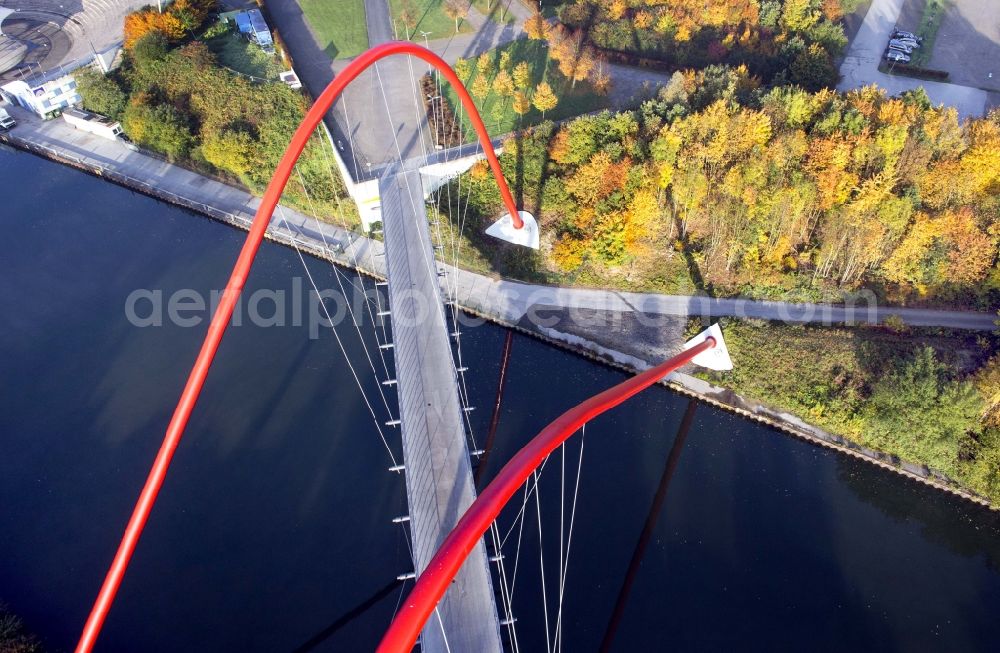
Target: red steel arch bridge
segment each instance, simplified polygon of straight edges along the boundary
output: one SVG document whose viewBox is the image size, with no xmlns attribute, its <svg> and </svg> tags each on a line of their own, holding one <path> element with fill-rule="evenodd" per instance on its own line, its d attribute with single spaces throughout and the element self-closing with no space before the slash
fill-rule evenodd
<svg viewBox="0 0 1000 653">
<path fill-rule="evenodd" d="M 720 370 L 730 365 L 720 331 L 715 326 L 688 343 L 680 354 L 585 401 L 554 420 L 511 459 L 477 497 L 470 458 L 471 454 L 464 430 L 469 407 L 463 404 L 462 361 L 455 358 L 450 339 L 459 335 L 457 319 L 449 323 L 425 207 L 418 161 L 404 161 L 400 152 L 399 162 L 385 168 L 379 180 L 389 306 L 378 315 L 390 318 L 392 337 L 378 347 L 394 356 L 396 378 L 382 381 L 397 388 L 399 417 L 385 423 L 401 429 L 404 461 L 391 468 L 405 477 L 409 514 L 398 519 L 410 528 L 414 571 L 401 577 L 416 581 L 378 647 L 379 652 L 409 651 L 419 639 L 423 651 L 503 651 L 502 629 L 515 630 L 508 589 L 501 570 L 499 591 L 502 607 L 496 605 L 490 565 L 503 565 L 501 553 L 489 556 L 484 541 L 504 506 L 525 485 L 552 452 L 595 417 L 620 404 L 690 361 Z M 433 52 L 408 42 L 389 42 L 371 49 L 353 60 L 320 94 L 295 133 L 266 190 L 168 426 L 164 438 L 77 645 L 77 653 L 92 651 L 154 504 L 259 249 L 298 160 L 325 115 L 347 85 L 382 58 L 407 54 L 429 64 L 454 88 L 472 124 L 508 212 L 487 232 L 520 244 L 537 247 L 537 228 L 531 215 L 517 209 L 486 129 L 465 87 L 448 65 Z"/>
</svg>

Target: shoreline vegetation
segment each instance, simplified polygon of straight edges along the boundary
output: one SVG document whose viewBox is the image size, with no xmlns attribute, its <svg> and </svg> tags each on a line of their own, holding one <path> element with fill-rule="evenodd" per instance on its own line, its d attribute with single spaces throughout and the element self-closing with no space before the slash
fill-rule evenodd
<svg viewBox="0 0 1000 653">
<path fill-rule="evenodd" d="M 76 74 L 84 107 L 121 121 L 128 136 L 140 146 L 190 170 L 228 181 L 261 195 L 288 142 L 308 108 L 306 96 L 275 79 L 282 68 L 277 54 L 269 55 L 214 18 L 214 0 L 176 0 L 163 15 L 147 8 L 129 15 L 125 22 L 125 55 L 123 65 L 105 76 L 91 69 Z M 329 222 L 358 225 L 357 212 L 347 193 L 325 139 L 316 133 L 297 164 L 297 173 L 281 198 L 284 203 Z M 165 29 L 160 23 L 170 16 L 189 11 L 192 5 L 199 9 L 177 29 Z"/>
<path fill-rule="evenodd" d="M 680 69 L 637 110 L 599 113 L 554 125 L 547 114 L 575 90 L 608 92 L 588 36 L 534 21 L 528 40 L 456 66 L 490 119 L 522 128 L 505 141 L 501 164 L 519 203 L 538 218 L 544 240 L 538 252 L 502 245 L 482 233 L 501 210 L 499 192 L 482 162 L 438 191 L 444 229 L 462 241 L 461 267 L 536 283 L 644 291 L 837 303 L 858 292 L 871 293 L 882 304 L 995 310 L 1000 303 L 1000 111 L 961 124 L 954 109 L 935 108 L 919 90 L 892 99 L 874 86 L 842 94 L 824 87 L 825 64 L 834 51 L 815 52 L 820 35 L 834 33 L 837 0 L 824 1 L 822 14 L 812 11 L 814 0 L 770 1 L 761 7 L 777 14 L 772 32 L 763 16 L 746 16 L 704 31 L 713 38 L 740 25 L 749 36 L 739 51 L 785 57 L 789 72 L 815 72 L 815 83 L 760 73 L 760 64 L 736 63 L 727 56 L 698 70 Z M 997 335 L 909 329 L 892 321 L 881 328 L 807 327 L 728 319 L 724 326 L 738 369 L 729 375 L 702 377 L 859 443 L 916 464 L 929 465 L 994 502 L 1000 501 L 1000 340 Z M 280 84 L 253 84 L 239 75 L 249 64 L 267 73 L 260 61 L 241 61 L 219 26 L 205 26 L 208 9 L 189 29 L 148 25 L 160 18 L 126 22 L 127 62 L 107 78 L 85 73 L 79 83 L 87 107 L 121 119 L 135 141 L 185 165 L 226 175 L 259 193 L 305 109 L 304 96 Z M 319 218 L 335 215 L 345 190 L 329 190 L 329 165 L 318 141 L 308 148 L 301 164 L 303 187 L 285 192 L 291 205 L 320 204 Z M 673 41 L 701 42 L 676 15 L 659 14 Z M 624 3 L 617 18 L 588 0 L 590 20 L 640 20 Z M 177 0 L 166 15 L 180 16 L 199 0 Z M 763 46 L 795 38 L 804 44 L 792 52 Z M 814 58 L 812 68 L 796 60 Z"/>
<path fill-rule="evenodd" d="M 548 284 L 729 297 L 839 303 L 860 292 L 894 305 L 995 310 L 1000 304 L 1000 111 L 962 123 L 954 109 L 933 107 L 922 90 L 891 98 L 875 86 L 843 94 L 826 88 L 827 83 L 788 85 L 789 79 L 756 75 L 759 66 L 715 64 L 678 72 L 636 111 L 603 112 L 556 124 L 546 121 L 509 135 L 500 162 L 519 202 L 539 220 L 543 243 L 538 253 L 499 244 L 481 234 L 502 207 L 486 166 L 479 164 L 438 192 L 448 231 L 464 240 L 460 264 L 484 273 Z M 852 442 L 913 464 L 928 466 L 993 501 L 1000 500 L 1000 337 L 913 329 L 891 321 L 882 328 L 803 327 L 761 322 L 725 320 L 725 332 L 739 361 L 733 374 L 699 374 L 703 379 L 802 418 Z M 585 59 L 587 37 L 561 29 L 529 26 L 529 37 L 558 52 L 568 41 Z M 618 10 L 586 8 L 590 36 Z M 594 3 L 588 1 L 563 6 L 560 17 Z M 491 73 L 494 79 L 511 74 L 512 60 Z M 807 7 L 810 3 L 790 0 L 783 7 Z M 621 2 L 622 21 L 632 12 Z M 695 322 L 690 336 L 705 326 Z"/>
<path fill-rule="evenodd" d="M 832 448 L 846 455 L 857 457 L 869 463 L 925 483 L 935 488 L 987 506 L 994 510 L 1000 510 L 1000 500 L 993 496 L 976 492 L 969 487 L 942 475 L 939 470 L 925 468 L 923 472 L 914 471 L 912 462 L 899 459 L 884 452 L 860 450 L 857 444 L 834 433 L 832 439 L 810 427 L 809 422 L 796 414 L 783 415 L 780 401 L 767 402 L 748 393 L 743 398 L 721 396 L 715 391 L 707 391 L 679 382 L 663 381 L 675 390 L 698 398 L 711 404 L 749 419 L 763 423 L 777 430 L 820 446 Z M 484 318 L 507 326 L 552 345 L 565 348 L 576 353 L 619 369 L 635 372 L 636 367 L 617 361 L 622 353 L 606 349 L 601 345 L 584 341 L 573 343 L 541 331 L 532 331 L 516 324 L 506 324 L 496 316 L 466 307 L 462 309 Z M 318 247 L 307 252 L 313 255 L 370 275 L 374 273 L 358 263 L 342 256 L 338 258 L 317 242 Z M 181 203 L 178 205 L 245 231 L 247 224 L 231 222 L 198 207 Z M 73 164 L 54 155 L 51 151 L 28 147 L 26 142 L 22 149 L 64 164 Z M 716 383 L 716 387 L 734 389 L 724 378 Z M 692 320 L 689 330 L 689 336 L 702 326 Z M 176 199 L 153 195 L 156 199 L 177 204 Z M 1000 397 L 994 397 L 993 411 L 1000 407 Z M 811 352 L 822 343 L 806 346 L 804 351 Z M 762 411 L 753 407 L 756 401 L 769 410 Z M 986 471 L 996 477 L 996 468 L 987 467 Z M 998 380 L 994 377 L 992 388 L 998 387 Z M 101 173 L 101 178 L 112 179 L 107 173 Z M 147 190 L 138 187 L 134 189 L 148 194 Z M 727 335 L 730 327 L 724 322 Z M 996 360 L 992 369 L 996 375 Z M 846 330 L 853 331 L 861 327 L 854 327 Z M 10 142 L 15 145 L 22 145 L 14 141 Z M 279 243 L 288 243 L 278 238 Z M 762 321 L 755 321 L 757 327 Z"/>
</svg>

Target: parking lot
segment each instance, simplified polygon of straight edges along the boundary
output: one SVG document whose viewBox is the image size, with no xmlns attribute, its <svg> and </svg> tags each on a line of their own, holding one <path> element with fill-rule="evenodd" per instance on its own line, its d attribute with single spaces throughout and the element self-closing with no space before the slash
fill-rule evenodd
<svg viewBox="0 0 1000 653">
<path fill-rule="evenodd" d="M 924 88 L 933 103 L 956 107 L 960 117 L 982 116 L 990 103 L 989 94 L 978 87 L 956 83 L 945 83 L 921 80 L 900 75 L 885 74 L 878 69 L 893 28 L 897 24 L 904 27 L 899 21 L 905 0 L 873 0 L 859 31 L 851 43 L 840 69 L 842 77 L 837 89 L 846 91 L 875 83 L 892 95 L 920 87 Z"/>
<path fill-rule="evenodd" d="M 949 82 L 961 85 L 1000 91 L 1000 0 L 950 0 L 946 7 L 927 67 L 950 72 Z M 925 0 L 906 0 L 898 20 L 899 28 L 915 31 L 918 27 Z"/>
</svg>

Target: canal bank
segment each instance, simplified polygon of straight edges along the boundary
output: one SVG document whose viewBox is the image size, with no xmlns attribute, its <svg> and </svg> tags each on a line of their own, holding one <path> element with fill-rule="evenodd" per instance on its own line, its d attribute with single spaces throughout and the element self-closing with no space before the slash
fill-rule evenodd
<svg viewBox="0 0 1000 653">
<path fill-rule="evenodd" d="M 688 411 L 696 410 L 612 650 L 652 650 L 668 638 L 674 650 L 793 650 L 804 640 L 823 650 L 991 651 L 1000 635 L 1000 514 L 834 451 L 775 433 L 769 427 L 657 387 L 591 423 L 565 450 L 568 488 L 586 442 L 571 559 L 565 569 L 569 610 L 563 612 L 567 650 L 597 650 L 662 482 Z M 0 533 L 0 596 L 52 650 L 72 650 L 203 336 L 203 327 L 135 327 L 123 312 L 123 298 L 139 287 L 207 294 L 227 275 L 245 234 L 176 207 L 35 156 L 0 147 L 0 165 L 7 181 L 0 256 L 9 279 L 0 325 L 4 389 L 0 394 Z M 405 528 L 392 520 L 406 511 L 404 490 L 331 332 L 312 340 L 306 326 L 269 327 L 244 320 L 225 339 L 102 637 L 107 650 L 204 651 L 370 650 L 384 631 L 403 589 L 389 583 L 411 569 Z M 485 321 L 462 330 L 473 431 L 481 443 L 491 421 L 501 368 L 506 382 L 493 451 L 482 473 L 487 480 L 538 431 L 569 406 L 629 377 L 622 372 Z M 528 507 L 514 609 L 520 641 L 532 651 L 545 646 L 536 499 Z M 247 283 L 243 316 L 257 293 L 293 293 L 304 272 L 294 250 L 265 242 Z M 560 464 L 557 455 L 540 480 L 545 560 L 559 559 Z M 368 368 L 354 326 L 345 322 L 338 331 L 381 420 L 393 418 L 377 398 L 384 370 Z M 372 288 L 372 281 L 305 256 L 320 289 L 335 288 L 339 277 Z M 507 560 L 517 557 L 519 500 L 500 520 Z M 362 328 L 370 347 L 375 326 L 366 315 Z M 387 442 L 398 457 L 399 431 L 391 431 Z M 513 344 L 504 366 L 507 335 Z"/>
<path fill-rule="evenodd" d="M 676 353 L 683 342 L 687 317 L 715 318 L 729 316 L 809 322 L 877 322 L 893 314 L 910 324 L 982 329 L 993 327 L 993 315 L 964 312 L 905 309 L 879 310 L 865 304 L 849 310 L 841 307 L 629 293 L 589 289 L 544 287 L 479 274 L 440 263 L 445 288 L 460 307 L 475 315 L 629 372 L 640 371 Z M 1 142 L 84 171 L 120 185 L 245 230 L 249 228 L 259 200 L 251 194 L 92 135 L 78 132 L 59 120 L 46 122 L 28 119 L 14 131 L 0 134 Z M 987 499 L 969 491 L 940 472 L 859 445 L 790 415 L 679 371 L 662 382 L 673 389 L 817 445 L 833 449 L 984 506 L 996 509 Z M 280 206 L 269 226 L 267 238 L 378 279 L 385 279 L 383 243 Z"/>
</svg>

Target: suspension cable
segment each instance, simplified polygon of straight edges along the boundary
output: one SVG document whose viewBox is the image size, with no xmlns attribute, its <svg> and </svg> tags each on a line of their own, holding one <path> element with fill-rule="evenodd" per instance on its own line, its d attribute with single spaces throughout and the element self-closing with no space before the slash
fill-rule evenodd
<svg viewBox="0 0 1000 653">
<path fill-rule="evenodd" d="M 354 325 L 365 355 L 373 374 L 377 379 L 378 375 L 366 342 L 361 332 L 360 321 L 355 314 L 352 306 L 353 302 L 348 297 L 342 279 L 345 275 L 332 261 L 330 265 L 333 271 L 342 295 L 344 296 L 351 321 Z M 314 219 L 319 220 L 315 205 L 310 194 L 307 189 L 298 166 L 295 166 L 298 180 L 304 192 Z M 392 411 L 380 383 L 378 391 L 387 412 L 391 417 Z M 388 368 L 381 347 L 376 347 L 378 353 L 381 358 L 384 370 L 388 379 Z M 319 228 L 324 248 L 329 249 L 329 245 L 323 232 L 322 228 Z M 374 328 L 374 317 L 371 312 L 371 305 L 366 301 L 365 303 Z M 286 224 L 284 214 L 279 207 L 282 221 Z M 295 247 L 298 252 L 298 246 L 295 242 Z M 351 285 L 356 290 L 357 286 Z"/>
<path fill-rule="evenodd" d="M 203 387 L 208 373 L 276 207 L 296 161 L 316 128 L 342 90 L 363 71 L 381 58 L 397 54 L 411 54 L 420 58 L 440 71 L 455 88 L 462 103 L 470 107 L 470 114 L 505 203 L 512 215 L 515 226 L 522 227 L 513 198 L 505 181 L 486 129 L 462 83 L 444 60 L 433 52 L 409 42 L 389 42 L 370 49 L 353 59 L 318 97 L 297 128 L 271 179 L 258 206 L 247 236 L 208 328 L 202 345 L 169 423 L 162 443 L 131 515 L 120 543 L 82 632 L 75 653 L 88 653 L 92 650 L 119 588 L 130 560 L 164 481 L 166 474 Z"/>
<path fill-rule="evenodd" d="M 470 552 L 515 492 L 550 453 L 585 423 L 625 401 L 689 362 L 696 356 L 715 347 L 716 339 L 710 336 L 703 341 L 640 374 L 634 376 L 570 409 L 552 422 L 515 455 L 466 511 L 456 526 L 446 538 L 417 582 L 400 612 L 389 627 L 378 648 L 379 653 L 405 652 L 411 649 L 422 627 Z"/>
<path fill-rule="evenodd" d="M 373 407 L 364 390 L 359 377 L 347 354 L 346 349 L 333 323 L 332 317 L 310 271 L 307 266 L 303 255 L 297 244 L 293 245 L 313 289 L 320 301 L 321 306 L 341 351 L 356 383 L 371 414 L 377 430 L 388 453 L 393 466 L 397 465 L 396 460 L 380 426 Z M 278 210 L 281 221 L 285 228 L 289 229 L 282 207 L 278 206 Z"/>
</svg>

